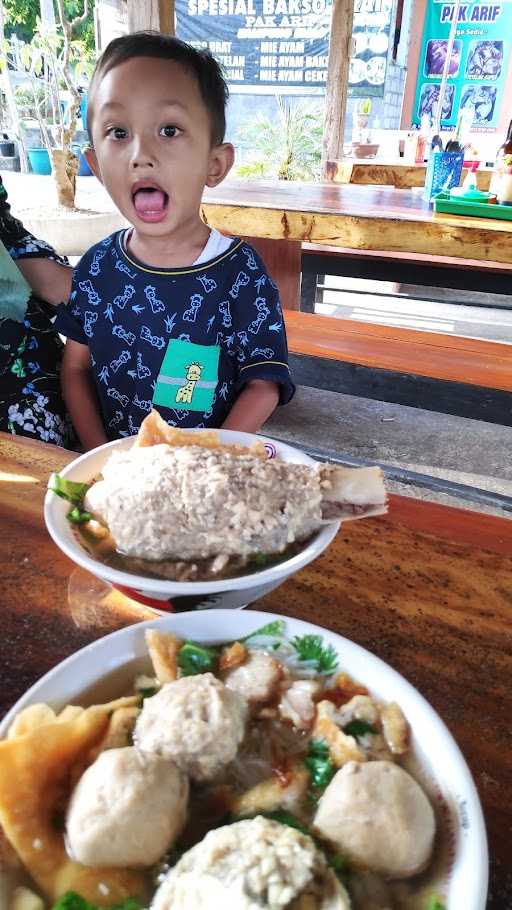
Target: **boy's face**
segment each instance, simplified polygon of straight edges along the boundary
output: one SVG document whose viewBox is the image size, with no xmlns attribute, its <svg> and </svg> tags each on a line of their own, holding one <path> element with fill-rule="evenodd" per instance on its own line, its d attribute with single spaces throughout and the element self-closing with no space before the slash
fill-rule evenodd
<svg viewBox="0 0 512 910">
<path fill-rule="evenodd" d="M 228 144 L 212 147 L 210 118 L 194 76 L 177 63 L 161 59 L 143 57 L 132 59 L 116 67 L 105 75 L 98 85 L 94 99 L 92 127 L 94 150 L 89 150 L 87 158 L 96 175 L 104 184 L 114 202 L 142 239 L 162 238 L 191 230 L 200 222 L 199 209 L 204 186 L 215 186 L 224 178 L 233 163 L 233 147 Z"/>
</svg>

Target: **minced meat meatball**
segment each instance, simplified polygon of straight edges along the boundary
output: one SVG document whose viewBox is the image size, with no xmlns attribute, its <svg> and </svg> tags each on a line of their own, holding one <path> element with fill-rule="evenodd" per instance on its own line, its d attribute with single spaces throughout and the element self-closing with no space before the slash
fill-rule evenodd
<svg viewBox="0 0 512 910">
<path fill-rule="evenodd" d="M 209 832 L 201 842 L 186 853 L 167 875 L 153 899 L 150 910 L 217 910 L 221 907 L 243 910 L 343 910 L 349 910 L 350 903 L 346 892 L 327 865 L 324 856 L 316 847 L 312 839 L 297 830 L 262 817 L 245 820 Z"/>
</svg>

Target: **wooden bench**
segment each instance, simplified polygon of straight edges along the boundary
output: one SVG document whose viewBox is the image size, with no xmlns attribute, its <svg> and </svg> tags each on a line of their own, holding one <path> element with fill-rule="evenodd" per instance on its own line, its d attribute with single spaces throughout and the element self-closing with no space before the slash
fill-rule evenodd
<svg viewBox="0 0 512 910">
<path fill-rule="evenodd" d="M 404 404 L 512 426 L 512 345 L 400 328 L 376 325 L 293 311 L 284 311 L 292 371 L 298 384 Z"/>
</svg>

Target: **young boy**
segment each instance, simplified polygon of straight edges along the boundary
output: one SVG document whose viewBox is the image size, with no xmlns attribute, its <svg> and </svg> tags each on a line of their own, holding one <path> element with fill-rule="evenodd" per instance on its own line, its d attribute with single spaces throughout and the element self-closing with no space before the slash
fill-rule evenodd
<svg viewBox="0 0 512 910">
<path fill-rule="evenodd" d="M 216 187 L 231 169 L 234 157 L 233 145 L 224 142 L 227 88 L 215 58 L 174 38 L 154 33 L 134 33 L 111 42 L 97 63 L 88 94 L 88 128 L 92 147 L 86 153 L 89 164 L 133 228 L 112 235 L 85 253 L 75 272 L 69 306 L 58 311 L 57 330 L 67 337 L 62 373 L 63 393 L 77 432 L 86 451 L 111 439 L 136 433 L 144 417 L 155 406 L 169 424 L 182 427 L 221 427 L 256 432 L 279 403 L 289 402 L 295 390 L 289 375 L 286 339 L 278 293 L 256 252 L 240 239 L 226 238 L 204 225 L 199 213 L 204 186 Z"/>
</svg>

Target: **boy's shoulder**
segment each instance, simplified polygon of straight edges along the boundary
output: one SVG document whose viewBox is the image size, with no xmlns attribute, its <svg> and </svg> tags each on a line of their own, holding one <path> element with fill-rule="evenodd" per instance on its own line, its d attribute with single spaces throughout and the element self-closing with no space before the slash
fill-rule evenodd
<svg viewBox="0 0 512 910">
<path fill-rule="evenodd" d="M 80 260 L 75 267 L 75 273 L 79 274 L 85 271 L 89 274 L 99 274 L 107 262 L 105 257 L 112 256 L 112 252 L 116 252 L 118 243 L 118 239 L 125 229 L 115 232 L 92 246 L 81 256 Z"/>
<path fill-rule="evenodd" d="M 272 285 L 275 286 L 268 274 L 267 268 L 261 256 L 253 246 L 243 238 L 236 238 L 236 244 L 232 248 L 232 254 L 228 257 L 234 267 L 243 268 L 246 272 L 251 273 L 255 278 L 262 274 L 265 275 Z"/>
</svg>

